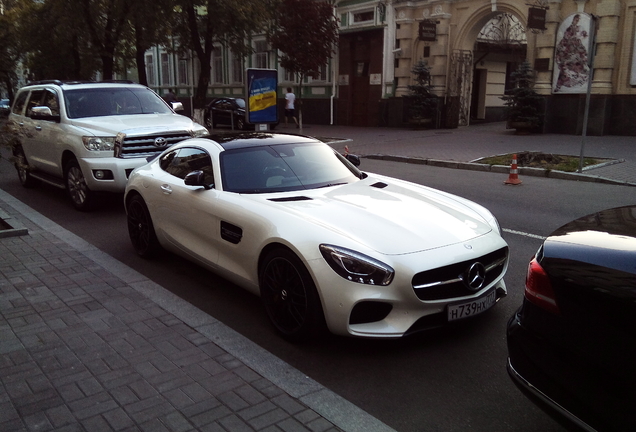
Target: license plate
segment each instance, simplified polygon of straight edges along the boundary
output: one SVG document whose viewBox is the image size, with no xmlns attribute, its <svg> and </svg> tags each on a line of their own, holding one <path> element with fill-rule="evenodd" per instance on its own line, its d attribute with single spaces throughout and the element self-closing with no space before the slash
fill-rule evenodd
<svg viewBox="0 0 636 432">
<path fill-rule="evenodd" d="M 458 304 L 449 305 L 447 309 L 447 317 L 448 321 L 453 321 L 473 316 L 481 313 L 492 307 L 496 301 L 496 293 L 494 289 L 486 295 L 478 299 Z"/>
</svg>

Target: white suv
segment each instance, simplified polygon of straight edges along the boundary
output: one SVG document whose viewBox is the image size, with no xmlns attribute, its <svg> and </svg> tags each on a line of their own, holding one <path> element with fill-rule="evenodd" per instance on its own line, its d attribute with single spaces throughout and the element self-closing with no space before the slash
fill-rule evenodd
<svg viewBox="0 0 636 432">
<path fill-rule="evenodd" d="M 15 165 L 22 185 L 29 188 L 41 181 L 66 189 L 73 204 L 79 210 L 88 210 L 95 191 L 123 192 L 129 176 L 133 169 L 145 163 L 147 157 L 155 155 L 176 143 L 188 138 L 209 135 L 206 128 L 179 114 L 150 88 L 130 82 L 79 82 L 39 81 L 22 88 L 17 94 L 9 116 L 9 127 L 17 139 L 14 149 Z"/>
</svg>

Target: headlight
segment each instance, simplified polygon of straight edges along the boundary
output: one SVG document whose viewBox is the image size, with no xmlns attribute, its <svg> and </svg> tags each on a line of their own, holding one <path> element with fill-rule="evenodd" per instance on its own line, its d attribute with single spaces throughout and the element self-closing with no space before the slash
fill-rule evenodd
<svg viewBox="0 0 636 432">
<path fill-rule="evenodd" d="M 201 129 L 196 129 L 191 132 L 192 136 L 196 138 L 197 137 L 202 137 L 210 135 L 209 131 L 205 128 L 199 128 Z"/>
<path fill-rule="evenodd" d="M 394 275 L 394 270 L 389 266 L 377 260 L 360 253 L 347 249 L 331 245 L 322 244 L 319 247 L 323 256 L 332 269 L 342 277 L 350 281 L 364 284 L 385 286 L 390 284 Z"/>
<path fill-rule="evenodd" d="M 114 147 L 115 137 L 102 137 L 86 136 L 82 136 L 83 143 L 87 150 L 92 151 L 108 151 L 113 150 Z"/>
<path fill-rule="evenodd" d="M 500 225 L 495 217 L 491 215 L 491 217 L 488 221 L 491 226 L 492 227 L 498 232 L 501 237 L 502 235 L 502 231 Z"/>
</svg>

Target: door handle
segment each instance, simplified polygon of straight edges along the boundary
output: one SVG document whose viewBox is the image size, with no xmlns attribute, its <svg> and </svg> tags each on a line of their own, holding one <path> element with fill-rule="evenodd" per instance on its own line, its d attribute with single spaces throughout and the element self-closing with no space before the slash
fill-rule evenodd
<svg viewBox="0 0 636 432">
<path fill-rule="evenodd" d="M 166 184 L 162 185 L 161 184 L 161 189 L 164 194 L 171 194 L 172 192 L 172 190 L 170 186 Z"/>
<path fill-rule="evenodd" d="M 34 128 L 38 131 L 41 131 L 42 129 L 42 127 L 41 126 L 37 126 Z"/>
</svg>

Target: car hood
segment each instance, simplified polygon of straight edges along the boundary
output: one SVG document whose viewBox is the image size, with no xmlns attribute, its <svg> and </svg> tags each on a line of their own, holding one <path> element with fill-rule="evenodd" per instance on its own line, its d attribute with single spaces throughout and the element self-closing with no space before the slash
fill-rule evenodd
<svg viewBox="0 0 636 432">
<path fill-rule="evenodd" d="M 191 131 L 202 127 L 187 117 L 176 114 L 137 114 L 133 115 L 123 115 L 85 118 L 72 120 L 73 125 L 92 133 L 105 133 L 111 135 L 115 135 L 120 132 L 124 132 L 129 135 L 157 133 L 172 131 Z"/>
<path fill-rule="evenodd" d="M 287 195 L 281 198 L 267 198 L 270 204 L 286 211 L 296 213 L 299 217 L 338 233 L 383 254 L 404 254 L 433 249 L 471 240 L 490 232 L 492 228 L 481 215 L 471 208 L 468 201 L 432 189 L 389 180 L 384 178 L 380 181 L 369 178 L 363 181 L 336 187 L 303 191 L 294 197 Z"/>
</svg>

